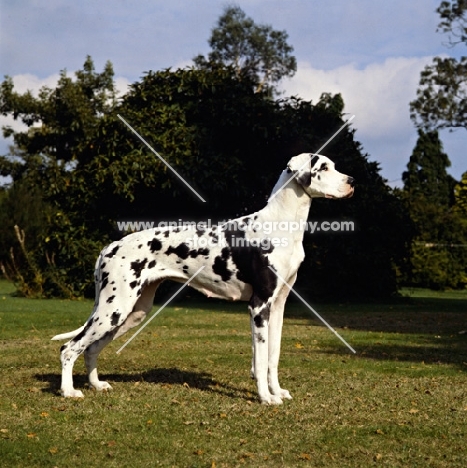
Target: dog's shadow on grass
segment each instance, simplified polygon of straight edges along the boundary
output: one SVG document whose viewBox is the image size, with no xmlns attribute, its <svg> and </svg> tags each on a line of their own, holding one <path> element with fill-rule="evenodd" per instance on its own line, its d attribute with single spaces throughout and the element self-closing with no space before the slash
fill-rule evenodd
<svg viewBox="0 0 467 468">
<path fill-rule="evenodd" d="M 187 388 L 196 389 L 207 392 L 215 393 L 235 399 L 242 398 L 248 401 L 254 401 L 255 397 L 250 391 L 244 388 L 236 387 L 215 380 L 211 374 L 204 372 L 191 371 L 174 368 L 156 368 L 142 372 L 110 374 L 104 374 L 100 375 L 100 379 L 108 381 L 112 385 L 115 383 L 131 383 L 144 382 L 156 385 L 182 386 Z M 61 381 L 61 376 L 56 373 L 50 373 L 46 374 L 36 374 L 35 377 L 38 381 L 49 383 L 42 391 L 48 393 L 59 394 L 59 390 Z M 89 388 L 87 377 L 83 374 L 76 374 L 74 377 L 74 384 L 77 389 Z"/>
</svg>

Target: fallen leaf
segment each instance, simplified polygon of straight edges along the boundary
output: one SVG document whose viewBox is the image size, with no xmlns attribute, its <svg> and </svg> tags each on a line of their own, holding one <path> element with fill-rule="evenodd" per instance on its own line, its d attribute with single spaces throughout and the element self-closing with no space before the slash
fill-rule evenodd
<svg viewBox="0 0 467 468">
<path fill-rule="evenodd" d="M 414 408 L 413 408 L 409 410 L 410 415 L 411 414 L 415 414 L 419 412 L 419 410 Z"/>
<path fill-rule="evenodd" d="M 377 461 L 381 460 L 383 456 L 381 455 L 383 454 L 377 453 L 374 458 L 376 462 Z"/>
<path fill-rule="evenodd" d="M 54 454 L 58 453 L 58 448 L 56 447 L 52 447 L 49 449 L 49 453 Z"/>
<path fill-rule="evenodd" d="M 380 429 L 378 429 L 374 432 L 377 434 L 383 435 L 385 433 Z"/>
<path fill-rule="evenodd" d="M 37 434 L 35 433 L 28 433 L 27 436 L 29 438 L 33 438 L 37 437 Z"/>
<path fill-rule="evenodd" d="M 299 349 L 303 349 L 305 347 L 300 343 L 295 343 L 295 348 Z"/>
<path fill-rule="evenodd" d="M 49 413 L 45 412 L 42 412 L 40 416 L 43 417 L 49 417 Z"/>
<path fill-rule="evenodd" d="M 299 457 L 300 459 L 307 460 L 311 460 L 311 455 L 307 453 L 301 453 Z"/>
<path fill-rule="evenodd" d="M 200 455 L 204 454 L 204 451 L 200 449 L 197 450 L 193 452 L 195 455 Z"/>
<path fill-rule="evenodd" d="M 56 411 L 58 411 L 62 412 L 67 410 L 68 409 L 67 406 L 61 406 L 59 407 L 54 407 L 52 408 Z"/>
</svg>

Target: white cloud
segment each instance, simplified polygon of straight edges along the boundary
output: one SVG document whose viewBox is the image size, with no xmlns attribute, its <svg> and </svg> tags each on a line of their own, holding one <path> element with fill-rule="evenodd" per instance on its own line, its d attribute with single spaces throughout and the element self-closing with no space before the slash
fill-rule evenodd
<svg viewBox="0 0 467 468">
<path fill-rule="evenodd" d="M 345 112 L 356 115 L 354 125 L 358 130 L 360 135 L 374 139 L 392 137 L 404 134 L 413 129 L 409 116 L 409 102 L 414 99 L 420 76 L 421 70 L 432 61 L 432 57 L 412 58 L 387 58 L 383 63 L 375 63 L 359 70 L 353 63 L 330 70 L 320 70 L 312 67 L 307 63 L 300 63 L 296 74 L 284 87 L 288 95 L 297 95 L 307 100 L 317 102 L 323 92 L 341 93 L 345 103 Z"/>
<path fill-rule="evenodd" d="M 31 91 L 33 95 L 37 96 L 39 91 L 42 87 L 46 86 L 50 88 L 54 88 L 59 80 L 59 74 L 53 74 L 47 77 L 42 79 L 32 74 L 19 74 L 12 77 L 14 85 L 14 91 L 22 94 L 28 91 Z"/>
<path fill-rule="evenodd" d="M 118 97 L 119 96 L 120 97 L 124 95 L 128 92 L 128 88 L 130 84 L 130 82 L 127 78 L 123 77 L 116 77 L 114 81 Z"/>
<path fill-rule="evenodd" d="M 332 94 L 341 93 L 345 104 L 344 112 L 356 115 L 351 127 L 357 128 L 356 137 L 363 145 L 365 151 L 369 153 L 371 159 L 380 162 L 383 176 L 390 180 L 399 180 L 405 168 L 416 141 L 416 131 L 410 119 L 409 102 L 415 98 L 421 71 L 428 64 L 432 62 L 432 57 L 391 57 L 380 63 L 373 63 L 360 70 L 355 64 L 349 64 L 330 70 L 322 70 L 314 68 L 307 62 L 299 63 L 296 75 L 283 85 L 286 95 L 296 95 L 304 99 L 317 102 L 324 91 Z"/>
</svg>

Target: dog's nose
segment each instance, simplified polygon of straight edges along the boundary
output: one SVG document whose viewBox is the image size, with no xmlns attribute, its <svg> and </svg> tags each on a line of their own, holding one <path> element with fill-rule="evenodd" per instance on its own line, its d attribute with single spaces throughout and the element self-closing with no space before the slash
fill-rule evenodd
<svg viewBox="0 0 467 468">
<path fill-rule="evenodd" d="M 355 179 L 354 178 L 349 176 L 347 179 L 347 183 L 352 187 L 354 187 L 355 183 Z"/>
</svg>

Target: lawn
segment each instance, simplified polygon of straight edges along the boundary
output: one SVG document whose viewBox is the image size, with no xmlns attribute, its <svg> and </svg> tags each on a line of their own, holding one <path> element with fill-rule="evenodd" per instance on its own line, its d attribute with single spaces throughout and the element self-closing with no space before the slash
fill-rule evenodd
<svg viewBox="0 0 467 468">
<path fill-rule="evenodd" d="M 101 353 L 100 372 L 113 385 L 113 392 L 97 393 L 87 388 L 82 357 L 75 366 L 75 385 L 86 393 L 83 400 L 64 399 L 57 394 L 60 383 L 59 349 L 62 343 L 50 341 L 51 336 L 80 327 L 92 309 L 91 301 L 31 300 L 11 296 L 11 284 L 0 282 L 0 461 L 4 467 L 233 467 L 237 466 L 266 467 L 464 467 L 467 459 L 467 334 L 458 333 L 467 330 L 467 293 L 437 294 L 408 290 L 403 292 L 407 297 L 385 303 L 320 303 L 312 305 L 358 352 L 354 355 L 300 303 L 291 303 L 286 307 L 280 373 L 282 386 L 290 390 L 294 399 L 279 406 L 264 406 L 257 402 L 254 383 L 249 377 L 251 351 L 246 305 L 213 301 L 184 301 L 167 308 L 117 356 L 115 352 L 131 334 L 112 343 Z"/>
</svg>

